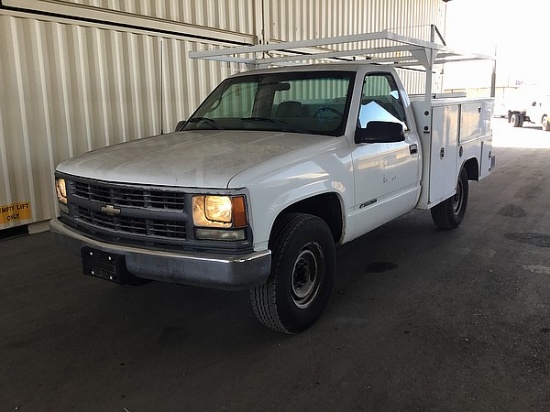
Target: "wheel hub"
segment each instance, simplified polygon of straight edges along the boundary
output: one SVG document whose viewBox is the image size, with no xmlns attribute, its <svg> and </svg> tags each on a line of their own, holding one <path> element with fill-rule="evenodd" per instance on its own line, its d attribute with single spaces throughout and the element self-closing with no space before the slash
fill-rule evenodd
<svg viewBox="0 0 550 412">
<path fill-rule="evenodd" d="M 300 308 L 308 307 L 314 300 L 319 290 L 323 275 L 324 270 L 321 261 L 323 257 L 321 247 L 315 243 L 310 243 L 301 250 L 295 262 L 292 277 L 292 297 L 295 304 Z"/>
<path fill-rule="evenodd" d="M 462 207 L 463 199 L 463 187 L 462 183 L 459 178 L 459 180 L 457 186 L 456 193 L 453 198 L 453 210 L 456 216 L 459 214 Z"/>
</svg>

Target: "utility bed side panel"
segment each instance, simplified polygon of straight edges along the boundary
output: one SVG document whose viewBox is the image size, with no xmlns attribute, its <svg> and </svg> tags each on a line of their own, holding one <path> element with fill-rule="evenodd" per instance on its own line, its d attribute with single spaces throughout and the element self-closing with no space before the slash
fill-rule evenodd
<svg viewBox="0 0 550 412">
<path fill-rule="evenodd" d="M 474 157 L 479 161 L 478 165 L 479 169 L 479 181 L 487 176 L 494 165 L 494 158 L 492 155 L 492 137 L 491 120 L 493 112 L 494 103 L 492 99 L 480 99 L 461 105 L 460 143 L 463 147 L 464 155 L 462 156 L 466 159 Z"/>
<path fill-rule="evenodd" d="M 457 103 L 453 105 L 440 106 L 432 108 L 432 124 L 430 165 L 429 194 L 429 204 L 436 204 L 454 195 L 456 186 L 458 149 L 459 125 L 459 115 L 460 107 Z"/>
<path fill-rule="evenodd" d="M 461 104 L 460 129 L 460 143 L 464 143 L 470 140 L 482 138 L 491 133 L 491 120 L 493 108 L 493 103 L 492 99 L 476 99 L 476 100 Z"/>
<path fill-rule="evenodd" d="M 454 195 L 459 172 L 464 162 L 473 158 L 477 163 L 479 180 L 488 175 L 494 163 L 492 152 L 492 132 L 490 124 L 493 107 L 493 98 L 472 99 L 464 98 L 451 98 L 433 99 L 427 103 L 423 98 L 412 99 L 413 110 L 418 123 L 422 146 L 423 158 L 430 161 L 423 165 L 422 188 L 421 195 L 417 205 L 418 209 L 428 209 Z"/>
</svg>

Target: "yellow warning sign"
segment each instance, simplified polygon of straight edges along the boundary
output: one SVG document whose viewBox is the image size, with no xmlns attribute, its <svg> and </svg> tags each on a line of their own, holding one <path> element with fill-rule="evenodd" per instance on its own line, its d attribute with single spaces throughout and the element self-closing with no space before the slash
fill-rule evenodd
<svg viewBox="0 0 550 412">
<path fill-rule="evenodd" d="M 28 220 L 32 218 L 32 213 L 29 201 L 28 202 L 15 203 L 10 205 L 6 205 L 0 206 L 0 224 L 12 223 L 18 221 L 24 220 Z"/>
</svg>

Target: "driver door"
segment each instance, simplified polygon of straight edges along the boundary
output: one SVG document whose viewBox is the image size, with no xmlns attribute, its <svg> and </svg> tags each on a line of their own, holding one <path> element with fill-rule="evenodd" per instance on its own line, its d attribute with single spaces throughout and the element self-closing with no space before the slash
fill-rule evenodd
<svg viewBox="0 0 550 412">
<path fill-rule="evenodd" d="M 407 124 L 414 119 L 407 119 L 405 109 L 396 83 L 391 72 L 368 73 L 364 78 L 359 115 L 357 121 L 357 128 L 366 128 L 369 121 L 382 121 L 402 124 L 406 141 L 393 143 L 356 143 L 352 151 L 356 195 L 355 210 L 355 238 L 407 212 L 415 207 L 420 191 L 419 179 L 420 167 L 420 149 L 416 133 L 410 132 Z"/>
</svg>

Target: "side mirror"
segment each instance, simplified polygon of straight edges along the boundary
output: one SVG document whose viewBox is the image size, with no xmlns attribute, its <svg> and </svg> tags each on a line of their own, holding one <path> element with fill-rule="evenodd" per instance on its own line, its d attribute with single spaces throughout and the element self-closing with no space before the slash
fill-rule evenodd
<svg viewBox="0 0 550 412">
<path fill-rule="evenodd" d="M 533 107 L 536 106 L 536 101 L 532 102 L 532 105 Z"/>
<path fill-rule="evenodd" d="M 176 126 L 175 131 L 176 132 L 182 131 L 183 127 L 186 123 L 186 120 L 182 120 L 178 122 Z"/>
<path fill-rule="evenodd" d="M 401 142 L 405 140 L 405 137 L 403 125 L 399 123 L 379 121 L 369 121 L 366 128 L 357 128 L 355 135 L 355 143 L 390 143 Z"/>
</svg>

